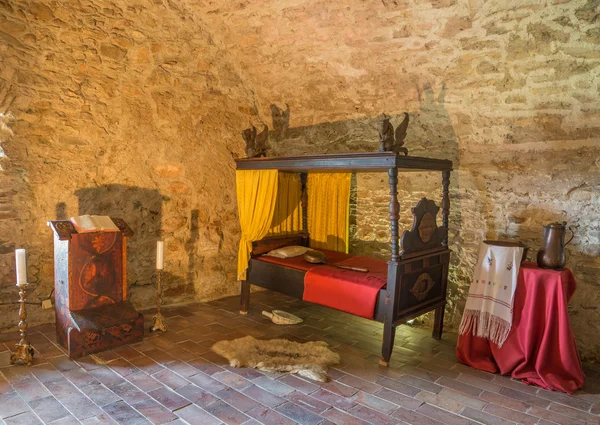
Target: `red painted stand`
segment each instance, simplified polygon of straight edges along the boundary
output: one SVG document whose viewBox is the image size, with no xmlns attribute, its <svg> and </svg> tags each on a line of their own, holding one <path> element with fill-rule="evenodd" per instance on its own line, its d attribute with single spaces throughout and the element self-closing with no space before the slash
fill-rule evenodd
<svg viewBox="0 0 600 425">
<path fill-rule="evenodd" d="M 55 298 L 57 341 L 68 350 L 69 358 L 75 358 L 110 349 L 141 340 L 143 336 L 143 315 L 137 312 L 127 299 L 126 270 L 126 237 L 134 235 L 128 225 L 122 220 L 112 218 L 113 222 L 119 227 L 120 232 L 95 232 L 78 234 L 69 220 L 59 220 L 47 222 L 54 232 Z"/>
</svg>

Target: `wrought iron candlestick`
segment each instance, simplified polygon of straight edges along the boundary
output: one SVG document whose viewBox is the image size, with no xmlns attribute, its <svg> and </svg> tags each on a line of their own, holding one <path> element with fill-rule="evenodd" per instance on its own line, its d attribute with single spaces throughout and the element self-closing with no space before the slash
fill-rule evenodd
<svg viewBox="0 0 600 425">
<path fill-rule="evenodd" d="M 25 305 L 26 303 L 26 290 L 29 284 L 27 283 L 17 283 L 20 298 L 19 302 L 20 304 L 19 315 L 20 321 L 18 325 L 20 333 L 21 339 L 16 345 L 15 353 L 11 354 L 10 361 L 12 365 L 17 363 L 27 365 L 31 365 L 34 354 L 34 350 L 27 339 L 27 314 Z"/>
<path fill-rule="evenodd" d="M 156 300 L 157 310 L 157 314 L 153 318 L 153 324 L 150 328 L 151 333 L 159 330 L 163 332 L 167 330 L 167 326 L 164 322 L 164 317 L 161 313 L 160 309 L 163 302 L 163 297 L 161 283 L 162 269 L 157 269 L 157 296 Z"/>
</svg>

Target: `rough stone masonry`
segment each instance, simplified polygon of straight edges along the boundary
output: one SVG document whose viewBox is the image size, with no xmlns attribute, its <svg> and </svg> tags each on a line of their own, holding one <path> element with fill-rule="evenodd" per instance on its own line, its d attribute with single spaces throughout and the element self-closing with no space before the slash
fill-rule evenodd
<svg viewBox="0 0 600 425">
<path fill-rule="evenodd" d="M 383 0 L 375 3 L 358 0 L 195 0 L 114 2 L 106 1 L 0 1 L 0 247 L 0 297 L 16 297 L 12 251 L 16 247 L 28 248 L 33 298 L 45 296 L 52 286 L 51 235 L 44 222 L 52 217 L 73 215 L 90 208 L 112 214 L 119 212 L 134 228 L 129 264 L 131 295 L 140 307 L 151 300 L 153 241 L 162 236 L 167 244 L 167 301 L 204 300 L 237 292 L 234 267 L 238 232 L 232 158 L 243 155 L 240 131 L 251 123 L 271 126 L 271 154 L 377 150 L 376 121 L 385 111 L 396 126 L 404 110 L 412 115 L 406 144 L 411 154 L 452 159 L 456 167 L 451 183 L 451 240 L 453 251 L 447 325 L 456 328 L 459 322 L 479 242 L 485 238 L 521 239 L 529 246 L 532 259 L 541 242 L 541 225 L 562 219 L 574 227 L 576 237 L 568 247 L 568 263 L 579 283 L 570 305 L 571 320 L 583 360 L 600 361 L 600 4 L 599 0 Z M 388 190 L 385 175 L 359 175 L 354 182 L 352 205 L 352 250 L 386 257 L 389 234 L 387 219 Z M 419 196 L 439 198 L 438 175 L 401 176 L 403 226 L 410 225 L 410 208 Z M 33 321 L 52 320 L 51 315 L 32 311 Z M 8 314 L 1 314 L 0 327 L 15 326 Z"/>
</svg>

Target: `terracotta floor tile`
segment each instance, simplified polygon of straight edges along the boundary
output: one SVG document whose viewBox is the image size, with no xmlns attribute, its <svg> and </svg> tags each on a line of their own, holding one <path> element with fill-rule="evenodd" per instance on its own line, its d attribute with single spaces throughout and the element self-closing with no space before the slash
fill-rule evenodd
<svg viewBox="0 0 600 425">
<path fill-rule="evenodd" d="M 317 425 L 324 419 L 320 416 L 294 403 L 288 402 L 274 408 L 274 410 L 295 421 L 303 425 Z"/>
<path fill-rule="evenodd" d="M 253 383 L 239 375 L 226 370 L 213 374 L 212 377 L 227 386 L 240 390 L 249 387 Z M 261 377 L 257 379 L 262 379 Z"/>
<path fill-rule="evenodd" d="M 256 385 L 272 393 L 282 397 L 294 391 L 294 388 L 278 380 L 272 379 L 268 377 L 264 376 L 256 379 L 252 381 L 252 384 Z"/>
<path fill-rule="evenodd" d="M 143 355 L 131 360 L 130 363 L 142 371 L 148 374 L 152 374 L 157 372 L 163 369 L 163 367 L 148 356 Z"/>
<path fill-rule="evenodd" d="M 285 399 L 261 388 L 255 385 L 251 385 L 251 386 L 242 390 L 242 393 L 251 398 L 257 401 L 264 406 L 272 408 L 277 406 L 286 402 Z"/>
<path fill-rule="evenodd" d="M 534 406 L 529 409 L 527 413 L 533 416 L 540 418 L 562 425 L 585 425 L 585 421 L 565 416 L 554 411 L 549 410 L 540 408 L 536 406 Z"/>
<path fill-rule="evenodd" d="M 286 398 L 292 402 L 314 413 L 319 414 L 324 411 L 332 407 L 331 405 L 325 402 L 319 400 L 311 396 L 296 391 L 292 393 L 287 395 L 286 394 Z"/>
<path fill-rule="evenodd" d="M 122 377 L 126 377 L 130 375 L 139 371 L 139 369 L 134 365 L 127 360 L 123 358 L 118 358 L 111 361 L 108 365 L 111 369 Z"/>
<path fill-rule="evenodd" d="M 99 407 L 83 394 L 79 394 L 75 396 L 71 396 L 64 400 L 59 400 L 71 413 L 75 417 L 80 420 L 99 415 L 103 412 Z"/>
<path fill-rule="evenodd" d="M 465 425 L 469 423 L 508 424 L 512 423 L 578 425 L 600 423 L 600 373 L 587 372 L 585 390 L 569 395 L 539 389 L 509 378 L 472 369 L 458 363 L 454 355 L 456 336 L 447 333 L 441 341 L 431 339 L 430 330 L 405 326 L 398 327 L 392 361 L 389 368 L 379 366 L 382 328 L 380 324 L 267 291 L 252 294 L 249 315 L 238 315 L 239 299 L 235 297 L 168 309 L 169 329 L 165 334 L 147 332 L 143 341 L 107 352 L 83 357 L 74 362 L 57 346 L 53 326 L 30 332 L 38 350 L 35 367 L 9 366 L 7 343 L 12 346 L 16 337 L 0 335 L 0 356 L 6 357 L 5 365 L 0 358 L 0 418 L 0 425 L 11 424 L 94 425 L 207 424 L 273 425 L 302 424 L 315 425 L 366 424 Z M 298 376 L 229 366 L 228 361 L 209 350 L 216 341 L 252 334 L 261 338 L 285 338 L 297 341 L 325 341 L 341 354 L 341 363 L 328 371 L 330 382 L 320 384 Z M 274 326 L 260 311 L 281 308 L 306 319 L 300 326 Z M 153 312 L 146 312 L 145 317 L 151 320 Z"/>
<path fill-rule="evenodd" d="M 81 422 L 82 425 L 117 425 L 117 421 L 116 423 L 107 413 L 101 413 L 103 414 L 90 418 L 86 419 L 82 421 Z"/>
<path fill-rule="evenodd" d="M 322 413 L 322 416 L 330 420 L 334 423 L 340 425 L 369 425 L 369 423 L 355 416 L 350 415 L 335 408 L 332 408 Z"/>
<path fill-rule="evenodd" d="M 0 418 L 6 418 L 20 414 L 26 412 L 30 410 L 28 406 L 19 395 L 18 392 L 12 392 L 0 394 Z"/>
<path fill-rule="evenodd" d="M 43 424 L 37 416 L 32 412 L 27 412 L 5 419 L 4 422 L 8 425 L 41 425 Z M 59 423 L 58 421 L 54 423 Z"/>
<path fill-rule="evenodd" d="M 487 425 L 515 425 L 516 423 L 484 412 L 467 407 L 463 410 L 462 415 L 466 417 L 477 421 Z"/>
<path fill-rule="evenodd" d="M 112 419 L 120 425 L 140 425 L 148 422 L 142 415 L 126 403 L 122 401 L 121 401 L 105 406 L 103 409 Z"/>
<path fill-rule="evenodd" d="M 147 397 L 144 401 L 131 405 L 146 418 L 156 425 L 161 425 L 170 422 L 174 420 L 178 417 L 172 412 L 154 400 Z"/>
<path fill-rule="evenodd" d="M 306 380 L 300 378 L 290 374 L 291 375 L 286 375 L 279 379 L 279 381 L 284 383 L 292 387 L 297 391 L 299 391 L 305 394 L 310 394 L 318 390 L 319 386 Z"/>
<path fill-rule="evenodd" d="M 69 413 L 61 403 L 57 399 L 52 396 L 49 396 L 44 398 L 32 401 L 29 404 L 31 408 L 37 415 L 41 419 L 46 423 L 49 423 L 69 415 Z"/>
<path fill-rule="evenodd" d="M 383 378 L 375 382 L 378 384 L 389 389 L 411 397 L 413 397 L 419 393 L 421 389 L 412 386 L 401 382 L 394 379 L 387 378 Z"/>
<path fill-rule="evenodd" d="M 149 392 L 147 393 L 168 409 L 172 411 L 176 410 L 191 404 L 191 402 L 173 391 L 165 387 L 163 387 Z"/>
<path fill-rule="evenodd" d="M 93 384 L 96 384 L 100 382 L 84 369 L 79 367 L 68 371 L 63 373 L 63 374 L 71 383 L 79 388 Z"/>
<path fill-rule="evenodd" d="M 371 409 L 363 405 L 356 405 L 351 409 L 347 412 L 373 425 L 388 425 L 399 424 L 402 422 L 393 419 L 388 415 L 376 410 Z"/>
<path fill-rule="evenodd" d="M 124 382 L 114 386 L 110 386 L 109 389 L 114 393 L 121 399 L 126 402 L 132 405 L 136 404 L 148 399 L 149 397 L 147 394 L 132 384 L 128 382 Z"/>
<path fill-rule="evenodd" d="M 192 404 L 177 411 L 177 415 L 191 425 L 214 425 L 221 424 L 221 420 L 213 416 L 201 408 L 197 406 Z"/>
<path fill-rule="evenodd" d="M 445 423 L 422 414 L 415 411 L 407 410 L 403 408 L 400 408 L 391 415 L 392 417 L 406 422 L 411 424 L 418 425 L 441 425 Z"/>
<path fill-rule="evenodd" d="M 102 366 L 101 368 L 95 369 L 88 372 L 101 383 L 107 386 L 111 386 L 120 384 L 126 381 L 119 375 L 106 366 Z"/>
<path fill-rule="evenodd" d="M 469 425 L 473 422 L 465 418 L 450 412 L 431 405 L 424 402 L 416 411 L 417 412 L 442 423 L 448 425 Z"/>
<path fill-rule="evenodd" d="M 385 400 L 376 396 L 361 391 L 351 398 L 358 403 L 385 414 L 390 414 L 399 407 L 398 405 Z"/>
<path fill-rule="evenodd" d="M 189 378 L 190 381 L 202 389 L 211 393 L 215 393 L 224 389 L 228 387 L 227 386 L 207 375 L 201 372 Z"/>
<path fill-rule="evenodd" d="M 119 396 L 102 384 L 98 383 L 99 384 L 94 384 L 81 388 L 81 391 L 97 405 L 100 407 L 103 407 L 121 400 L 121 397 Z"/>
<path fill-rule="evenodd" d="M 162 387 L 162 384 L 158 381 L 144 372 L 141 371 L 127 376 L 127 380 L 141 390 L 146 392 Z"/>
<path fill-rule="evenodd" d="M 434 406 L 436 406 L 448 411 L 455 413 L 460 413 L 461 411 L 466 405 L 459 402 L 455 400 L 442 396 L 438 394 L 433 394 L 426 391 L 422 391 L 421 393 L 417 394 L 416 399 Z"/>
<path fill-rule="evenodd" d="M 77 363 L 70 359 L 66 356 L 59 356 L 48 359 L 50 363 L 56 367 L 59 371 L 64 372 L 81 367 Z"/>
<path fill-rule="evenodd" d="M 435 382 L 442 386 L 453 389 L 473 397 L 478 397 L 483 391 L 483 389 L 478 388 L 468 384 L 446 377 L 442 377 Z"/>
<path fill-rule="evenodd" d="M 259 403 L 251 398 L 239 392 L 232 388 L 227 388 L 215 394 L 217 398 L 224 401 L 242 412 L 245 412 L 260 405 Z"/>
<path fill-rule="evenodd" d="M 249 416 L 250 416 L 262 424 L 267 425 L 294 425 L 298 423 L 277 412 L 271 409 L 266 408 L 259 406 L 247 412 Z"/>
<path fill-rule="evenodd" d="M 375 384 L 352 375 L 347 374 L 344 376 L 337 380 L 344 384 L 355 388 L 368 393 L 375 393 L 383 388 L 381 385 Z"/>
<path fill-rule="evenodd" d="M 32 375 L 29 367 L 23 366 L 17 365 L 19 366 L 12 366 L 2 369 L 1 372 L 6 379 L 11 385 L 23 382 L 27 380 L 34 379 L 33 373 Z"/>
<path fill-rule="evenodd" d="M 176 392 L 191 402 L 196 404 L 201 407 L 205 407 L 213 403 L 219 399 L 216 396 L 208 392 L 193 384 L 188 385 L 177 389 Z"/>
<path fill-rule="evenodd" d="M 594 415 L 560 404 L 556 403 L 552 403 L 549 408 L 549 410 L 554 412 L 559 413 L 568 417 L 579 420 L 584 421 L 589 424 L 600 424 L 600 416 Z"/>
<path fill-rule="evenodd" d="M 81 422 L 73 416 L 70 415 L 53 422 L 52 423 L 51 425 L 77 425 L 81 424 Z"/>
<path fill-rule="evenodd" d="M 220 400 L 219 400 L 207 406 L 204 410 L 229 425 L 238 425 L 244 422 L 250 418 L 244 414 L 230 405 Z"/>
<path fill-rule="evenodd" d="M 33 400 L 43 398 L 51 395 L 49 391 L 45 388 L 43 384 L 36 379 L 31 379 L 12 385 L 12 388 L 17 391 L 17 392 L 25 402 L 29 402 Z"/>
<path fill-rule="evenodd" d="M 485 412 L 520 424 L 529 425 L 535 425 L 539 419 L 533 416 L 491 403 L 490 403 L 482 410 Z"/>
<path fill-rule="evenodd" d="M 189 384 L 190 382 L 172 371 L 167 369 L 162 370 L 157 372 L 152 375 L 154 379 L 167 386 L 174 390 Z"/>
</svg>

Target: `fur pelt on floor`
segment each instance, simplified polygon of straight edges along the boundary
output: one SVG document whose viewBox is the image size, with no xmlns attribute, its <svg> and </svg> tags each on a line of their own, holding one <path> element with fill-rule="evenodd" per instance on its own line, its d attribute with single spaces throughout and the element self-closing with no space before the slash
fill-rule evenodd
<svg viewBox="0 0 600 425">
<path fill-rule="evenodd" d="M 340 356 L 328 348 L 328 344 L 322 341 L 302 343 L 295 342 L 284 339 L 258 340 L 250 336 L 246 336 L 235 340 L 218 342 L 211 347 L 214 352 L 228 359 L 232 367 L 250 367 L 271 372 L 285 372 L 296 373 L 307 378 L 322 382 L 327 381 L 327 367 L 339 363 Z"/>
</svg>

